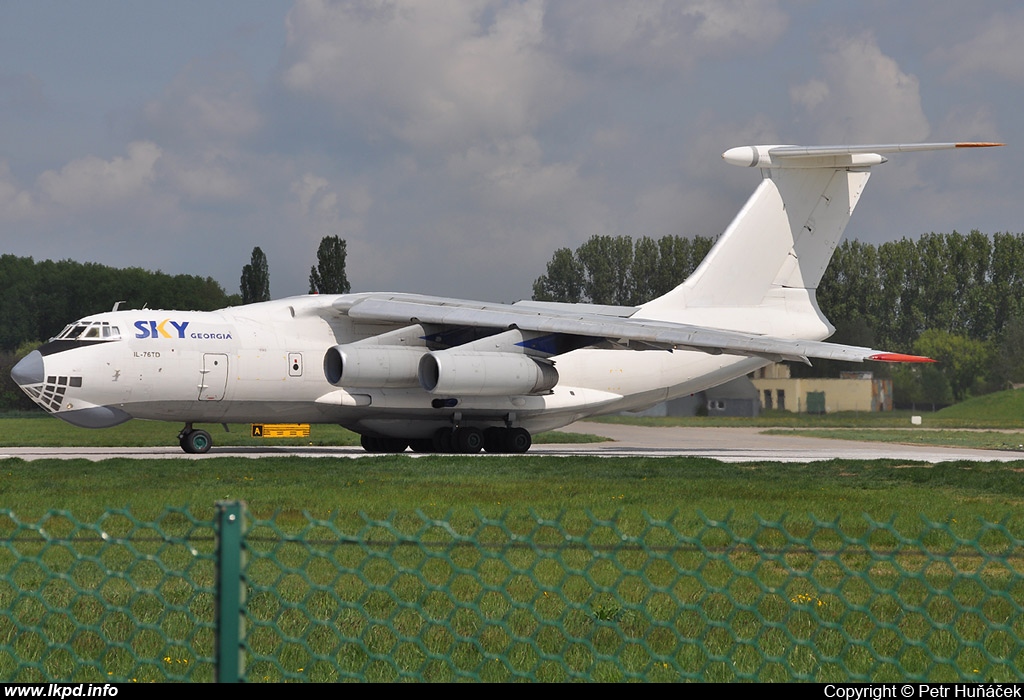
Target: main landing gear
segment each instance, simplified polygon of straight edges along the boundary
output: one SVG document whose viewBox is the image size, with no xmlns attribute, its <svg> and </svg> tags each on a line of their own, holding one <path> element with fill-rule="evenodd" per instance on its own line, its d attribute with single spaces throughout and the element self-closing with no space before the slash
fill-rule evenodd
<svg viewBox="0 0 1024 700">
<path fill-rule="evenodd" d="M 178 435 L 179 443 L 183 451 L 190 454 L 203 454 L 209 451 L 213 443 L 211 436 L 207 431 L 200 429 L 194 429 L 191 423 L 187 423 Z"/>
<path fill-rule="evenodd" d="M 403 453 L 408 446 L 417 453 L 448 453 L 471 454 L 478 453 L 482 450 L 491 453 L 526 453 L 532 445 L 532 437 L 525 428 L 503 428 L 493 427 L 483 430 L 470 426 L 463 426 L 457 428 L 445 427 L 438 429 L 431 438 L 421 439 L 386 438 L 363 435 L 361 439 L 362 446 L 367 452 L 380 453 Z"/>
<path fill-rule="evenodd" d="M 530 433 L 525 428 L 501 428 L 493 427 L 482 430 L 468 425 L 456 428 L 441 428 L 435 431 L 432 441 L 433 452 L 473 454 L 483 451 L 490 453 L 525 453 L 533 445 Z"/>
</svg>

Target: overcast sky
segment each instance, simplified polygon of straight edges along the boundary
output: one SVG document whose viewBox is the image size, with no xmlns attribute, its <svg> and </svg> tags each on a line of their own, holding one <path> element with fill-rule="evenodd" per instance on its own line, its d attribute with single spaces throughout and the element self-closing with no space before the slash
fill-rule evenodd
<svg viewBox="0 0 1024 700">
<path fill-rule="evenodd" d="M 1004 149 L 898 155 L 876 170 L 846 235 L 874 244 L 934 231 L 1024 232 L 1024 177 L 1014 163 L 1024 144 L 1024 6 L 1016 2 L 938 3 L 926 0 L 840 2 L 556 0 L 459 1 L 177 0 L 173 2 L 0 0 L 0 253 L 212 276 L 233 293 L 254 246 L 261 246 L 269 260 L 273 297 L 305 293 L 320 237 L 337 234 L 348 241 L 348 274 L 354 291 L 394 290 L 510 302 L 530 296 L 532 283 L 558 247 L 574 248 L 593 235 L 719 235 L 759 181 L 758 171 L 726 165 L 719 155 L 732 146 L 754 143 L 817 144 L 976 140 L 1006 141 Z"/>
</svg>

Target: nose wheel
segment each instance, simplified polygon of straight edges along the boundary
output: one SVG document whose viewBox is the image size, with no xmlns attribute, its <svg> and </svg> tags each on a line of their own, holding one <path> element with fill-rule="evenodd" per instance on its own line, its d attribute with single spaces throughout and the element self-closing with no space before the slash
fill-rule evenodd
<svg viewBox="0 0 1024 700">
<path fill-rule="evenodd" d="M 191 424 L 186 424 L 185 428 L 178 434 L 179 444 L 184 452 L 191 454 L 203 454 L 209 451 L 213 443 L 210 435 L 207 431 L 200 429 L 193 429 Z"/>
</svg>

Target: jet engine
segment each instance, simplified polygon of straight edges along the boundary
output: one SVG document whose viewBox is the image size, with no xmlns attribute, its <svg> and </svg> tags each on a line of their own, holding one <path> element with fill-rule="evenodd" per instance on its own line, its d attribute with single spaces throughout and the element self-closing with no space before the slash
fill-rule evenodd
<svg viewBox="0 0 1024 700">
<path fill-rule="evenodd" d="M 558 373 L 551 363 L 535 360 L 525 355 L 516 353 L 446 350 L 424 354 L 419 360 L 418 371 L 419 384 L 429 393 L 469 396 L 500 396 L 545 393 L 558 383 Z"/>
<path fill-rule="evenodd" d="M 326 353 L 324 359 L 324 372 L 327 379 L 332 385 L 344 387 L 367 388 L 411 388 L 419 385 L 417 372 L 419 360 L 427 350 L 422 347 L 363 345 L 348 344 L 331 347 Z"/>
</svg>

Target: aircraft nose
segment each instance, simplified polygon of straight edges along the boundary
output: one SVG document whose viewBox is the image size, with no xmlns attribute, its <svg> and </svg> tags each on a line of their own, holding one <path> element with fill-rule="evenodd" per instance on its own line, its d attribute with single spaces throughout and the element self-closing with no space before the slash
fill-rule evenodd
<svg viewBox="0 0 1024 700">
<path fill-rule="evenodd" d="M 31 352 L 14 366 L 11 371 L 11 377 L 19 386 L 23 386 L 42 383 L 45 378 L 43 355 L 37 350 Z"/>
</svg>

